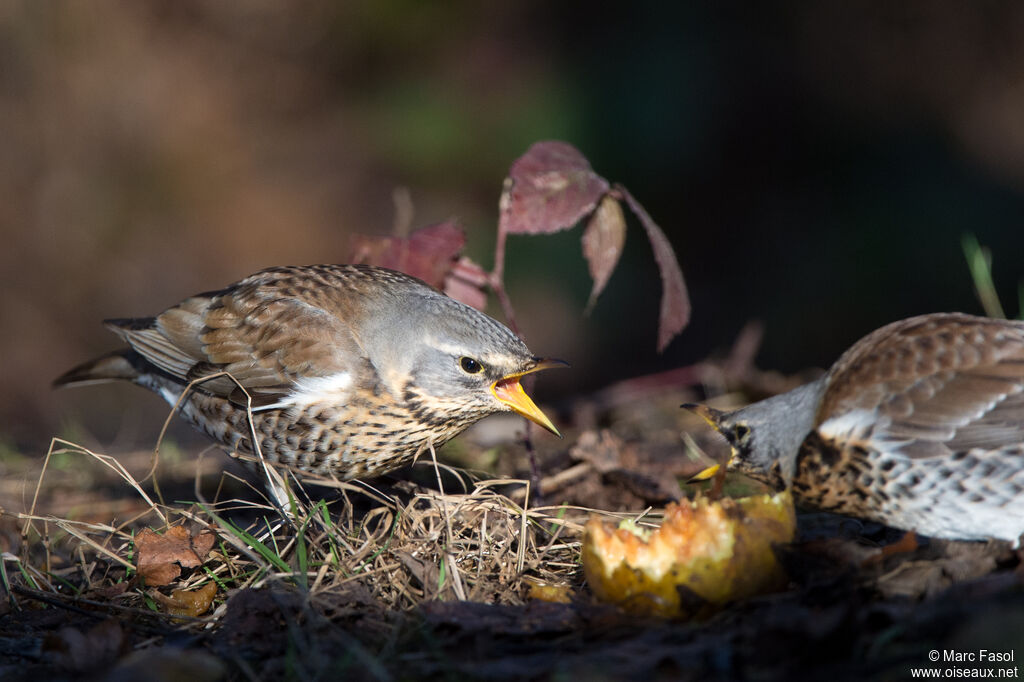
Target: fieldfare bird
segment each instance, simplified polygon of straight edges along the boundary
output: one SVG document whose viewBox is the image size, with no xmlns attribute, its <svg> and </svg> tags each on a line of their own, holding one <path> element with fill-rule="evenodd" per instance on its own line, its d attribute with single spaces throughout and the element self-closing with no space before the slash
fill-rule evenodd
<svg viewBox="0 0 1024 682">
<path fill-rule="evenodd" d="M 923 315 L 892 323 L 866 336 L 846 351 L 822 378 L 794 390 L 727 414 L 705 406 L 689 405 L 725 436 L 733 450 L 728 466 L 779 488 L 791 486 L 798 504 L 876 521 L 890 526 L 947 539 L 1004 539 L 1017 544 L 1024 530 L 1024 323 L 951 313 Z"/>
<path fill-rule="evenodd" d="M 377 475 L 405 466 L 430 446 L 440 446 L 483 417 L 500 412 L 516 412 L 557 435 L 554 425 L 522 390 L 521 376 L 566 363 L 536 357 L 512 331 L 492 318 L 442 294 L 418 279 L 382 268 L 357 264 L 269 268 L 218 291 L 195 295 L 151 318 L 106 320 L 106 325 L 130 346 L 74 368 L 53 382 L 58 386 L 124 379 L 154 391 L 179 410 L 181 417 L 246 459 L 253 459 L 253 433 L 267 462 L 301 471 L 347 479 Z"/>
</svg>

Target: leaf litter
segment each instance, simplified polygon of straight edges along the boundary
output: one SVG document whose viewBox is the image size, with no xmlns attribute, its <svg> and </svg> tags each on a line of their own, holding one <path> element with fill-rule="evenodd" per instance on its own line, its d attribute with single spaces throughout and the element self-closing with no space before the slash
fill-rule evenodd
<svg viewBox="0 0 1024 682">
<path fill-rule="evenodd" d="M 580 569 L 580 536 L 591 517 L 656 527 L 666 502 L 693 494 L 697 487 L 680 483 L 723 457 L 724 442 L 678 406 L 709 390 L 723 409 L 790 389 L 811 378 L 760 371 L 753 364 L 762 329 L 747 325 L 727 356 L 619 383 L 559 407 L 571 417 L 565 441 L 541 440 L 527 449 L 537 466 L 526 467 L 518 445 L 503 446 L 494 471 L 454 471 L 432 457 L 399 476 L 367 482 L 340 482 L 261 470 L 284 495 L 268 500 L 252 471 L 238 475 L 224 458 L 206 456 L 157 469 L 155 452 L 141 451 L 113 457 L 55 438 L 38 473 L 26 457 L 0 481 L 0 679 L 218 680 L 355 678 L 379 680 L 437 678 L 508 680 L 578 677 L 605 679 L 900 679 L 935 649 L 979 641 L 990 649 L 1023 650 L 1019 615 L 1024 609 L 1020 555 L 1003 543 L 962 543 L 908 538 L 880 526 L 823 514 L 801 514 L 797 543 L 775 549 L 789 579 L 785 591 L 728 605 L 715 615 L 696 621 L 642 619 L 594 600 Z M 492 291 L 515 330 L 514 312 L 504 287 L 504 250 L 507 236 L 567 230 L 586 219 L 581 244 L 593 281 L 588 307 L 593 306 L 618 263 L 626 233 L 622 202 L 636 215 L 653 249 L 663 288 L 657 346 L 660 352 L 686 326 L 691 312 L 685 282 L 668 238 L 629 191 L 597 174 L 579 151 L 564 142 L 537 142 L 512 165 L 501 196 L 494 268 L 489 272 L 463 255 L 464 235 L 454 220 L 410 232 L 412 201 L 397 193 L 396 236 L 353 238 L 351 260 L 399 268 L 480 309 Z M 736 478 L 726 482 L 727 493 L 751 494 L 758 484 Z M 38 481 L 28 503 L 18 482 L 31 476 Z M 465 434 L 452 445 L 464 450 L 485 449 Z M 70 465 L 50 466 L 55 455 Z"/>
<path fill-rule="evenodd" d="M 205 469 L 193 502 L 162 503 L 129 472 L 147 470 L 148 452 L 119 458 L 120 463 L 71 444 L 59 443 L 54 450 L 81 458 L 76 467 L 98 467 L 123 484 L 122 493 L 143 502 L 130 518 L 99 523 L 41 513 L 68 483 L 54 471 L 55 488 L 40 480 L 34 513 L 5 512 L 0 521 L 6 540 L 0 643 L 0 675 L 68 679 L 101 671 L 138 670 L 142 657 L 202 679 L 277 679 L 295 672 L 314 679 L 340 669 L 356 679 L 408 679 L 443 675 L 482 679 L 548 679 L 570 673 L 620 679 L 651 675 L 684 679 L 806 676 L 863 679 L 891 677 L 934 647 L 977 629 L 986 607 L 1009 619 L 1024 606 L 1019 559 L 1004 543 L 904 542 L 890 529 L 823 514 L 802 514 L 800 542 L 779 552 L 790 579 L 785 592 L 736 603 L 705 621 L 643 620 L 593 600 L 578 563 L 582 525 L 592 516 L 657 524 L 666 496 L 694 493 L 677 483 L 704 467 L 722 443 L 677 405 L 692 397 L 691 389 L 649 378 L 643 391 L 667 428 L 638 427 L 625 403 L 596 395 L 602 406 L 570 405 L 569 410 L 597 410 L 602 428 L 568 432 L 566 442 L 539 441 L 542 499 L 528 504 L 529 480 L 475 476 L 422 461 L 403 478 L 357 483 L 287 477 L 291 509 L 277 511 L 251 479 Z M 513 476 L 520 467 L 511 446 L 499 461 L 499 473 Z M 142 571 L 146 566 L 169 566 L 166 585 Z M 675 481 L 676 494 L 666 485 L 637 485 L 636 480 Z M 164 486 L 187 491 L 190 482 L 163 480 Z M 691 435 L 691 456 L 678 438 L 681 431 Z M 199 492 L 212 489 L 223 496 L 207 499 Z M 732 378 L 738 391 L 757 392 Z M 183 646 L 176 659 L 163 655 Z"/>
</svg>

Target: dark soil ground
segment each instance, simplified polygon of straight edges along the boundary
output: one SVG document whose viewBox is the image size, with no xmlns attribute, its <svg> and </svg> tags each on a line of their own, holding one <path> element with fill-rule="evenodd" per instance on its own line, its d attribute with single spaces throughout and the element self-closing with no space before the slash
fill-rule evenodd
<svg viewBox="0 0 1024 682">
<path fill-rule="evenodd" d="M 1005 544 L 906 539 L 899 531 L 830 515 L 800 514 L 798 543 L 777 549 L 791 580 L 784 591 L 733 604 L 701 622 L 640 618 L 593 599 L 579 565 L 580 525 L 592 514 L 637 513 L 694 491 L 682 481 L 703 466 L 692 449 L 719 455 L 722 444 L 677 405 L 698 395 L 663 387 L 665 378 L 622 385 L 556 409 L 567 428 L 565 440 L 535 439 L 543 493 L 523 510 L 524 484 L 473 483 L 461 491 L 455 473 L 444 471 L 444 496 L 438 496 L 435 470 L 429 462 L 366 486 L 304 487 L 289 520 L 264 503 L 258 477 L 216 451 L 201 458 L 163 447 L 159 479 L 165 505 L 158 502 L 151 482 L 133 488 L 149 468 L 150 451 L 119 453 L 125 476 L 72 447 L 52 457 L 32 507 L 41 458 L 8 456 L 2 478 L 0 532 L 4 571 L 0 621 L 0 680 L 151 680 L 400 679 L 910 680 L 913 669 L 935 667 L 960 675 L 1012 675 L 1024 650 L 1024 575 L 1019 554 Z M 441 453 L 465 468 L 492 468 L 492 476 L 529 476 L 523 444 L 490 445 L 522 424 L 494 418 Z M 173 554 L 161 564 L 173 570 L 165 579 L 145 571 L 143 528 L 165 532 L 167 523 L 184 526 L 199 560 Z M 780 390 L 800 380 L 762 375 L 749 395 Z M 949 656 L 1007 651 L 1013 661 L 949 662 Z M 201 529 L 212 531 L 212 550 L 197 550 Z"/>
</svg>

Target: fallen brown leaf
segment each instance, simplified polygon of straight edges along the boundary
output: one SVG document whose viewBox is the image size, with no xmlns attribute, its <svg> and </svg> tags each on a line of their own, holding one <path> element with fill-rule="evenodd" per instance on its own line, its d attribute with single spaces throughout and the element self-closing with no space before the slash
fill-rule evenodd
<svg viewBox="0 0 1024 682">
<path fill-rule="evenodd" d="M 193 538 L 183 526 L 173 526 L 163 536 L 149 529 L 144 529 L 136 538 L 135 542 L 137 561 L 137 569 L 145 584 L 152 586 L 165 585 L 175 580 L 180 574 L 181 568 L 191 568 L 201 565 L 215 542 L 215 534 L 205 529 Z"/>
<path fill-rule="evenodd" d="M 177 616 L 197 617 L 208 611 L 217 593 L 217 584 L 212 581 L 195 590 L 176 589 L 172 591 L 171 595 L 167 596 L 155 590 L 150 595 L 164 606 L 166 613 Z"/>
</svg>

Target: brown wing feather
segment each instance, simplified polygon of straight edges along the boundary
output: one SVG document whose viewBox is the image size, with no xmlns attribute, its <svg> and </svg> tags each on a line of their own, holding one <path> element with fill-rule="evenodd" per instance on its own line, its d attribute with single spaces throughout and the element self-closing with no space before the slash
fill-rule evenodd
<svg viewBox="0 0 1024 682">
<path fill-rule="evenodd" d="M 303 377 L 324 376 L 344 371 L 361 371 L 364 354 L 349 329 L 349 324 L 358 313 L 349 297 L 337 295 L 336 286 L 347 283 L 345 277 L 328 283 L 314 275 L 324 274 L 325 269 L 279 268 L 258 273 L 222 291 L 190 298 L 160 314 L 147 328 L 131 321 L 110 321 L 110 326 L 141 355 L 161 369 L 185 381 L 220 372 L 228 372 L 245 388 L 261 396 L 261 401 L 273 401 L 296 380 Z M 237 383 L 225 377 L 204 382 L 203 389 L 225 397 L 237 391 Z M 294 283 L 304 278 L 304 287 Z"/>
<path fill-rule="evenodd" d="M 991 448 L 1024 440 L 1024 323 L 954 314 L 936 314 L 907 319 L 881 328 L 858 342 L 839 359 L 828 374 L 828 387 L 818 413 L 819 424 L 824 414 L 833 419 L 856 409 L 877 410 L 881 425 L 872 435 L 888 439 L 912 441 L 903 451 L 914 456 L 938 456 L 974 448 Z"/>
</svg>

